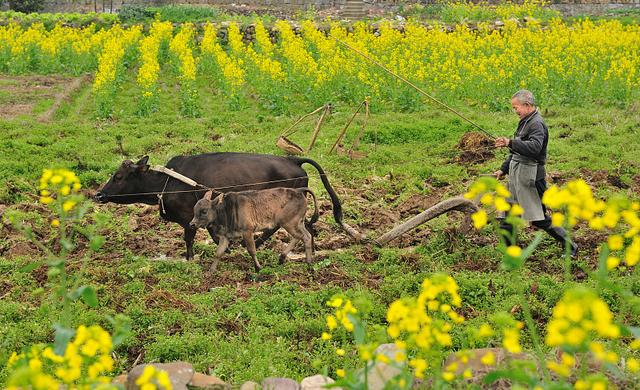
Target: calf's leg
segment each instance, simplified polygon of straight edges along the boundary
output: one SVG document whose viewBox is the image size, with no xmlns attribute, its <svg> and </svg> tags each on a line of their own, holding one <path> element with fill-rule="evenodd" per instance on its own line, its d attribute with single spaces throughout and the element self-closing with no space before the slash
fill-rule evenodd
<svg viewBox="0 0 640 390">
<path fill-rule="evenodd" d="M 313 241 L 312 236 L 306 228 L 305 228 L 303 219 L 294 225 L 283 226 L 286 231 L 295 239 L 291 241 L 294 245 L 299 240 L 303 240 L 305 247 L 306 260 L 310 265 L 313 261 Z M 287 248 L 288 250 L 293 249 L 291 242 Z M 288 252 L 284 251 L 288 254 Z M 291 246 L 291 248 L 288 247 Z"/>
<path fill-rule="evenodd" d="M 253 232 L 244 232 L 244 240 L 246 247 L 254 262 L 255 272 L 259 272 L 262 267 L 258 261 L 257 259 L 256 252 L 256 244 L 253 237 Z"/>
<path fill-rule="evenodd" d="M 299 238 L 295 238 L 292 234 L 292 238 L 290 242 L 281 254 L 279 258 L 279 263 L 283 265 L 289 253 L 293 250 L 295 246 L 300 240 Z"/>
<path fill-rule="evenodd" d="M 210 267 L 210 272 L 215 272 L 216 269 L 220 258 L 225 252 L 228 246 L 229 242 L 229 240 L 224 236 L 219 236 L 219 240 L 218 247 L 217 247 L 214 259 Z"/>
<path fill-rule="evenodd" d="M 309 231 L 308 231 L 304 225 L 304 221 L 301 221 L 298 227 L 302 235 L 302 239 L 304 243 L 305 247 L 306 260 L 309 265 L 313 262 L 313 237 Z"/>
</svg>

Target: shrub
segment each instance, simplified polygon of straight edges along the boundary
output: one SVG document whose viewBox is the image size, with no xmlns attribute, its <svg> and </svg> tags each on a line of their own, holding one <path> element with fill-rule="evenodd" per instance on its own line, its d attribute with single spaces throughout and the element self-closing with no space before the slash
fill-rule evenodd
<svg viewBox="0 0 640 390">
<path fill-rule="evenodd" d="M 9 0 L 9 5 L 11 10 L 27 13 L 37 12 L 43 9 L 44 4 L 44 0 Z"/>
</svg>

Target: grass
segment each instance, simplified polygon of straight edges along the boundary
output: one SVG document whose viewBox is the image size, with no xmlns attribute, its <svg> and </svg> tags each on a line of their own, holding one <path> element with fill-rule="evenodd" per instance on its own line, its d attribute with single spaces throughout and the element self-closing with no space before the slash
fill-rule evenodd
<svg viewBox="0 0 640 390">
<path fill-rule="evenodd" d="M 103 251 L 91 259 L 84 281 L 96 287 L 101 305 L 93 310 L 78 302 L 73 308 L 73 324 L 98 323 L 109 328 L 105 315 L 125 314 L 133 320 L 133 335 L 116 350 L 118 370 L 126 370 L 138 357 L 140 362 L 185 360 L 193 363 L 199 372 L 210 372 L 233 384 L 277 375 L 298 379 L 320 372 L 319 360 L 333 369 L 342 366 L 331 345 L 319 340 L 328 311 L 324 304 L 333 294 L 343 290 L 356 301 L 370 301 L 365 317 L 370 324 L 384 325 L 386 305 L 399 297 L 416 293 L 423 278 L 434 272 L 448 272 L 460 283 L 464 314 L 472 324 L 479 324 L 495 311 L 512 311 L 520 318 L 513 275 L 500 270 L 495 237 L 487 231 L 465 236 L 450 227 L 457 225 L 460 217 L 442 217 L 428 223 L 414 242 L 395 243 L 381 249 L 347 243 L 344 251 L 331 252 L 310 270 L 298 260 L 278 265 L 275 247 L 259 252 L 265 270 L 255 276 L 249 258 L 238 247 L 214 275 L 205 271 L 213 253 L 203 233 L 198 233 L 196 251 L 201 260 L 185 262 L 178 258 L 183 250 L 180 228 L 159 222 L 156 209 L 139 206 L 95 205 L 95 210 L 106 215 L 108 222 L 101 233 L 108 238 Z M 195 119 L 181 118 L 171 79 L 164 83 L 159 112 L 146 119 L 134 116 L 137 89 L 130 79 L 116 96 L 114 119 L 97 121 L 88 84 L 62 106 L 51 123 L 39 123 L 26 114 L 0 122 L 0 208 L 18 209 L 47 240 L 48 218 L 36 208 L 36 183 L 43 167 L 67 167 L 77 172 L 85 187 L 96 190 L 125 158 L 135 159 L 148 154 L 151 164 L 163 164 L 173 155 L 218 151 L 238 151 L 281 154 L 275 146 L 276 136 L 300 115 L 313 109 L 300 101 L 291 105 L 292 116 L 274 116 L 250 98 L 241 110 L 229 110 L 221 95 L 203 82 L 200 86 L 203 117 Z M 460 194 L 478 174 L 496 170 L 505 154 L 480 165 L 457 164 L 457 140 L 472 127 L 457 118 L 426 103 L 416 112 L 396 113 L 384 107 L 384 102 L 371 102 L 375 106 L 360 150 L 368 154 L 365 159 L 353 160 L 327 152 L 354 108 L 338 103 L 309 156 L 322 165 L 344 203 L 346 219 L 375 236 L 391 228 L 395 218 L 384 219 L 416 194 L 437 200 Z M 640 109 L 637 104 L 619 108 L 586 103 L 578 107 L 553 106 L 540 108 L 551 130 L 548 169 L 559 181 L 580 177 L 590 180 L 600 196 L 622 191 L 636 199 L 640 185 L 640 168 L 635 151 L 640 147 Z M 43 266 L 26 273 L 20 269 L 42 257 L 5 224 L 0 231 L 0 363 L 3 368 L 10 353 L 33 343 L 52 341 L 52 325 L 57 316 L 49 296 L 52 285 Z M 576 283 L 563 281 L 560 249 L 548 237 L 526 266 L 523 276 L 536 320 L 543 325 L 564 288 Z M 511 135 L 518 119 L 506 110 L 490 113 L 450 101 L 466 115 L 496 135 Z M 595 238 L 579 229 L 576 236 L 584 249 L 577 263 L 591 269 L 595 266 Z M 638 307 L 610 296 L 607 303 L 630 325 L 640 326 Z M 614 280 L 640 294 L 640 276 L 637 270 L 615 275 Z M 325 212 L 319 239 L 323 243 L 339 234 Z M 309 142 L 311 123 L 291 137 L 302 146 Z M 317 173 L 309 169 L 313 187 L 327 204 Z M 454 333 L 455 348 L 468 345 L 465 333 Z M 627 190 L 612 187 L 606 175 L 618 177 Z M 71 270 L 80 265 L 77 254 L 70 261 Z M 38 111 L 46 111 L 48 102 L 35 103 Z M 347 144 L 355 137 L 355 126 L 347 136 Z M 7 370 L 0 370 L 0 383 L 6 378 Z M 122 138 L 122 151 L 116 140 Z"/>
</svg>

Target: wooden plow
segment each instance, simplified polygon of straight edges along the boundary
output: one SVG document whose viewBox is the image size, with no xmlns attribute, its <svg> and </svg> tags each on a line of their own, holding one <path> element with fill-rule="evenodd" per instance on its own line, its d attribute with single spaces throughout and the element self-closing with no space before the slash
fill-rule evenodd
<svg viewBox="0 0 640 390">
<path fill-rule="evenodd" d="M 316 141 L 322 125 L 327 115 L 331 113 L 332 107 L 329 102 L 311 112 L 300 117 L 288 128 L 281 133 L 276 142 L 276 146 L 287 153 L 293 155 L 302 155 L 311 151 Z M 364 134 L 369 117 L 369 98 L 367 97 L 357 108 L 344 127 L 339 134 L 329 153 L 331 153 L 335 150 L 337 154 L 347 155 L 351 158 L 361 158 L 366 155 L 355 151 L 359 145 L 361 139 Z M 316 122 L 309 145 L 306 150 L 288 138 L 298 131 L 295 127 L 304 120 L 309 117 L 321 113 L 319 118 Z M 364 115 L 364 119 L 360 130 L 349 149 L 345 150 L 342 145 L 343 138 L 352 123 L 358 114 Z M 364 113 L 360 112 L 364 109 Z"/>
<path fill-rule="evenodd" d="M 369 97 L 366 97 L 364 101 L 359 105 L 348 122 L 339 134 L 329 153 L 332 153 L 335 149 L 337 154 L 345 154 L 351 159 L 364 157 L 366 155 L 354 151 L 359 146 L 360 140 L 364 133 L 369 119 Z M 361 129 L 354 140 L 350 149 L 346 151 L 343 148 L 341 143 L 348 129 L 353 121 L 364 107 L 364 118 Z"/>
<path fill-rule="evenodd" d="M 300 155 L 310 151 L 314 145 L 321 127 L 327 114 L 331 112 L 332 107 L 330 103 L 324 105 L 309 113 L 304 115 L 297 120 L 278 137 L 276 144 L 277 147 L 292 155 Z M 288 138 L 300 129 L 293 129 L 307 117 L 317 114 L 317 113 L 322 112 L 315 126 L 309 146 L 306 150 L 296 144 Z"/>
<path fill-rule="evenodd" d="M 462 223 L 462 232 L 468 232 L 471 228 L 471 214 L 479 210 L 477 205 L 471 201 L 459 196 L 446 199 L 440 202 L 417 215 L 412 217 L 391 229 L 376 239 L 372 239 L 367 237 L 352 227 L 346 224 L 343 225 L 348 234 L 358 242 L 372 244 L 379 247 L 383 247 L 400 236 L 437 217 L 452 211 L 460 212 L 464 214 L 464 219 Z M 316 252 L 316 254 L 325 255 L 344 249 L 333 250 L 325 250 Z M 304 258 L 304 255 L 291 255 L 292 259 Z"/>
<path fill-rule="evenodd" d="M 462 197 L 454 197 L 442 201 L 388 231 L 373 241 L 377 246 L 384 246 L 391 241 L 425 223 L 439 216 L 452 211 L 457 211 L 465 214 L 465 219 L 463 223 L 463 230 L 468 231 L 471 225 L 471 214 L 478 211 L 478 206 L 471 201 Z"/>
</svg>

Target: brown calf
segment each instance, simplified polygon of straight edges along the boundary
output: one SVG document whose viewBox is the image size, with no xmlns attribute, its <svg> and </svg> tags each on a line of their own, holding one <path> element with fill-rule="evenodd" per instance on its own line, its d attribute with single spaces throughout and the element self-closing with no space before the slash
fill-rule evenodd
<svg viewBox="0 0 640 390">
<path fill-rule="evenodd" d="M 208 191 L 194 206 L 194 216 L 190 224 L 193 229 L 204 227 L 212 229 L 219 238 L 219 243 L 216 252 L 216 258 L 211 267 L 215 271 L 219 257 L 225 252 L 230 240 L 237 238 L 243 238 L 249 253 L 254 261 L 256 271 L 260 271 L 261 267 L 257 259 L 254 233 L 272 229 L 284 228 L 293 238 L 280 257 L 281 265 L 289 253 L 301 239 L 304 243 L 307 263 L 312 263 L 312 236 L 305 226 L 305 216 L 307 209 L 306 193 L 312 194 L 314 204 L 314 213 L 308 224 L 310 228 L 318 219 L 318 210 L 315 195 L 309 188 L 276 188 L 261 190 L 221 193 L 212 199 L 212 191 Z"/>
</svg>

